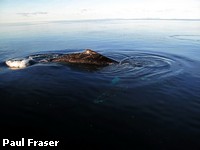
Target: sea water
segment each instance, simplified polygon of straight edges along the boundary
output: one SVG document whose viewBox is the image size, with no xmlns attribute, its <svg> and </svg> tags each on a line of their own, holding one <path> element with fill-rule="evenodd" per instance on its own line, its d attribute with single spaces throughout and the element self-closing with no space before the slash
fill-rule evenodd
<svg viewBox="0 0 200 150">
<path fill-rule="evenodd" d="M 67 146 L 74 143 L 90 147 L 97 145 L 104 148 L 109 145 L 113 148 L 133 149 L 138 147 L 160 149 L 199 149 L 200 126 L 200 20 L 88 20 L 86 21 L 68 21 L 0 24 L 0 97 L 1 125 L 2 135 L 13 137 L 50 137 L 60 141 Z M 119 64 L 110 66 L 95 70 L 86 67 L 75 65 L 55 63 L 51 63 L 45 60 L 67 53 L 81 52 L 87 48 L 92 49 L 110 58 L 117 60 Z M 26 60 L 30 58 L 37 62 L 19 69 L 13 69 L 8 67 L 5 62 L 11 60 Z"/>
</svg>

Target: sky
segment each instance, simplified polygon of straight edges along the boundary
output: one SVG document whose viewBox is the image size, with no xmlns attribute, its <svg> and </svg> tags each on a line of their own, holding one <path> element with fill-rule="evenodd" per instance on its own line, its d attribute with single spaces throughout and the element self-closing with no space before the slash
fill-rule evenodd
<svg viewBox="0 0 200 150">
<path fill-rule="evenodd" d="M 0 23 L 9 22 L 20 22 L 43 21 L 66 20 L 77 20 L 100 19 L 114 19 L 118 18 L 123 19 L 142 19 L 146 18 L 167 19 L 200 19 L 200 0 L 0 0 Z"/>
</svg>

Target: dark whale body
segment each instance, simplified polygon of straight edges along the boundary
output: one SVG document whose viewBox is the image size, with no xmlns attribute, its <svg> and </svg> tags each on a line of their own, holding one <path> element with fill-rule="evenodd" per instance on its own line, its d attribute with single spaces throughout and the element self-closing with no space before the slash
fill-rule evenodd
<svg viewBox="0 0 200 150">
<path fill-rule="evenodd" d="M 48 62 L 63 63 L 72 69 L 84 70 L 91 71 L 95 71 L 100 69 L 103 67 L 113 64 L 117 64 L 118 62 L 114 60 L 104 56 L 92 50 L 88 49 L 87 48 L 84 52 L 80 53 L 62 54 L 54 58 L 38 60 L 35 60 L 31 57 L 20 59 L 10 59 L 6 61 L 5 62 L 6 65 L 13 69 L 17 69 L 24 68 L 31 65 L 42 62 Z"/>
<path fill-rule="evenodd" d="M 87 48 L 84 52 L 80 53 L 65 54 L 51 60 L 51 62 L 57 62 L 64 63 L 75 64 L 92 65 L 98 66 L 101 67 L 113 64 L 118 63 L 118 62 L 114 60 L 104 56 L 92 50 L 88 49 Z"/>
</svg>

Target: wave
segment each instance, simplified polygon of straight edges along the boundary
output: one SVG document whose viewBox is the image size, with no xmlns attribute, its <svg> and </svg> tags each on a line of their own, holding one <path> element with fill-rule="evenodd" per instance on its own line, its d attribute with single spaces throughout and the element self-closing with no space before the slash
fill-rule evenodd
<svg viewBox="0 0 200 150">
<path fill-rule="evenodd" d="M 50 62 L 51 59 L 56 58 L 62 54 L 57 54 L 53 53 L 55 54 L 39 54 L 31 55 L 27 57 L 23 58 L 16 58 L 10 59 L 5 61 L 6 65 L 12 69 L 18 69 L 27 68 L 25 67 L 29 66 L 39 63 L 43 63 Z"/>
<path fill-rule="evenodd" d="M 185 40 L 189 41 L 200 42 L 200 35 L 174 35 L 170 36 L 170 37 L 180 40 Z"/>
<path fill-rule="evenodd" d="M 27 58 L 29 59 L 24 58 L 20 59 L 21 58 L 17 58 L 15 59 L 10 59 L 5 62 L 7 66 L 9 66 L 11 68 L 24 68 L 30 65 L 32 60 L 33 59 Z"/>
</svg>

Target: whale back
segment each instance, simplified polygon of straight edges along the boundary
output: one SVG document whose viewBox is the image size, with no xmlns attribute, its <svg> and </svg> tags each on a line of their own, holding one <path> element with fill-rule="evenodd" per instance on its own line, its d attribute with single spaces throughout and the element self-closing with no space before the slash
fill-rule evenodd
<svg viewBox="0 0 200 150">
<path fill-rule="evenodd" d="M 118 63 L 118 62 L 114 60 L 100 54 L 90 49 L 86 49 L 85 51 L 81 53 L 65 54 L 57 58 L 50 60 L 53 62 L 58 62 L 71 63 L 88 64 L 93 65 L 104 66 L 116 63 Z"/>
</svg>

